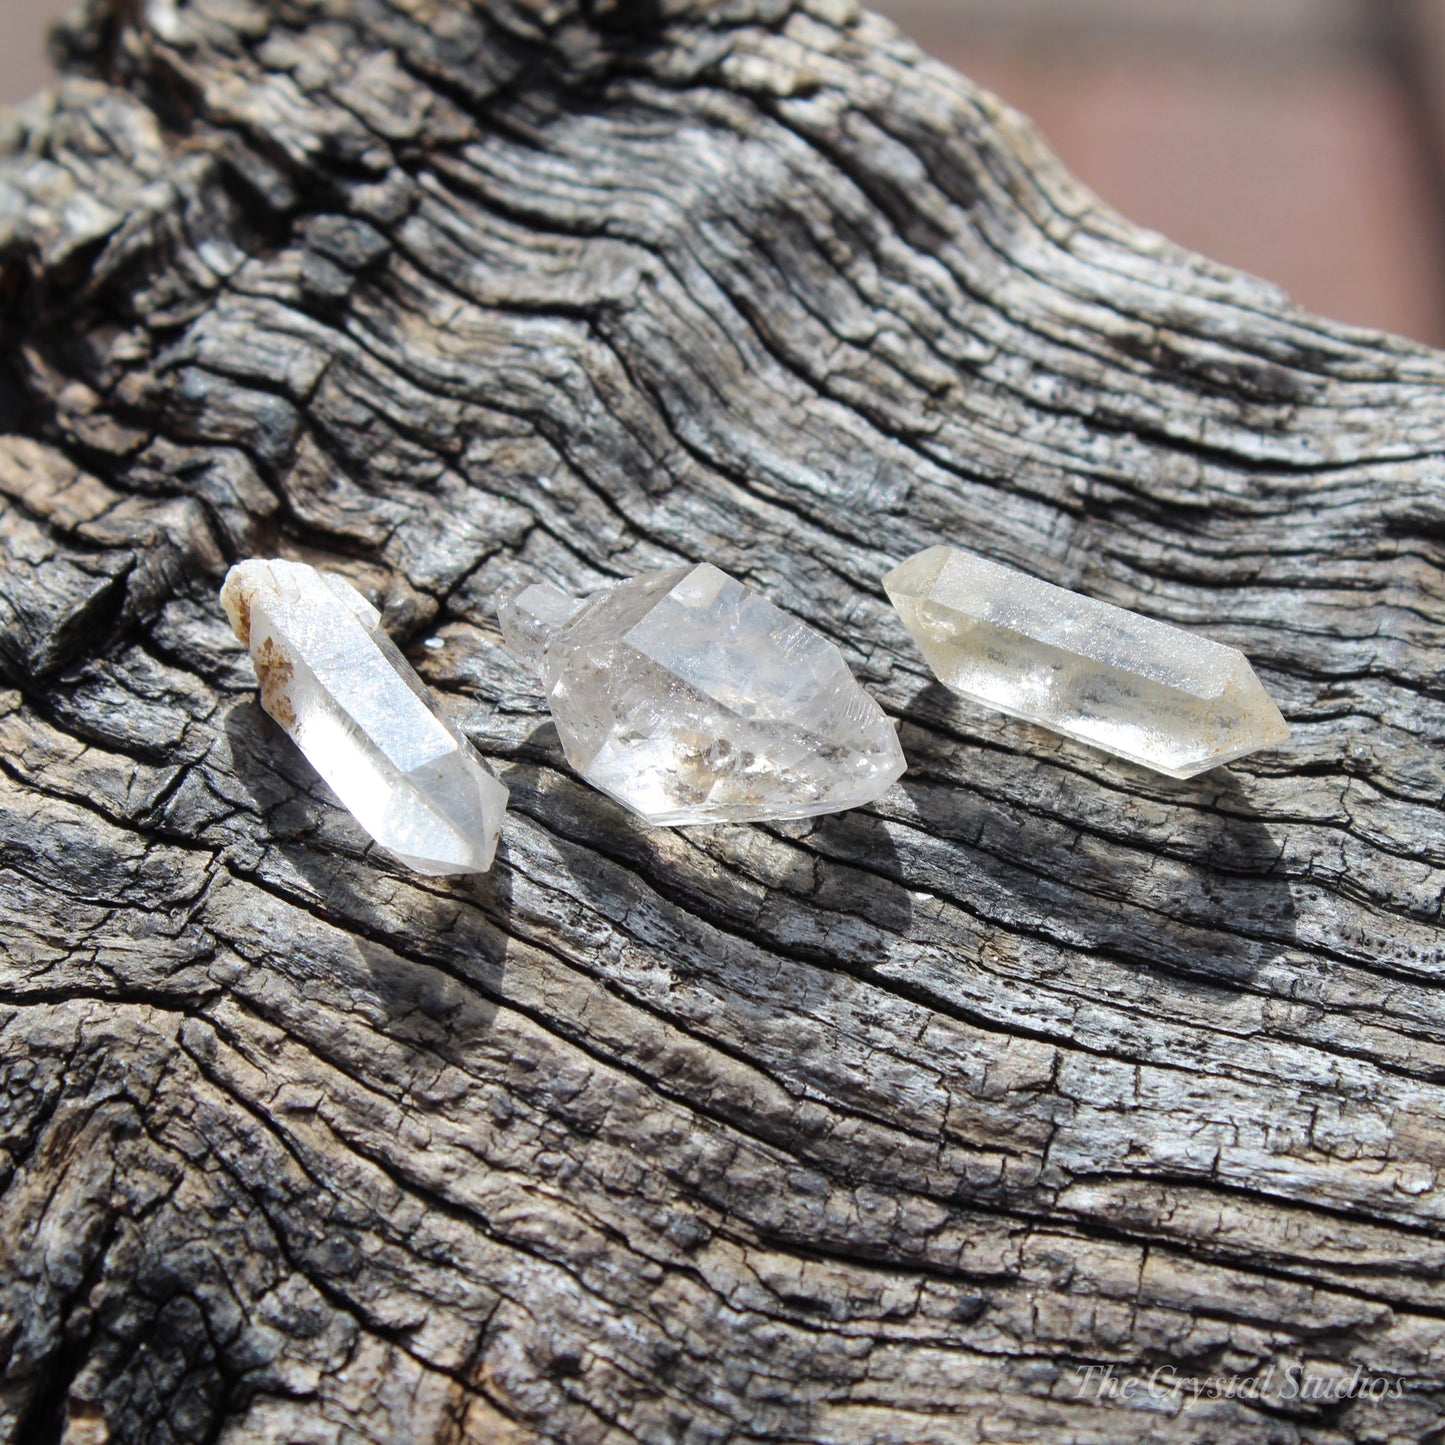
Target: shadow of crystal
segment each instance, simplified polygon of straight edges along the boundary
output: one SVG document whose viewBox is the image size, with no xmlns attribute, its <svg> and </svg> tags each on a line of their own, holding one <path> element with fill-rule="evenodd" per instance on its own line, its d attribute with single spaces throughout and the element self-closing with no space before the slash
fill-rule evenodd
<svg viewBox="0 0 1445 1445">
<path fill-rule="evenodd" d="M 1291 880 L 1278 869 L 1282 846 L 1253 805 L 1246 779 L 1226 768 L 1184 782 L 1165 777 L 1021 722 L 979 727 L 987 716 L 933 681 L 921 689 L 904 708 L 903 742 L 912 767 L 901 782 L 925 828 L 945 846 L 936 880 L 968 910 L 1013 935 L 1023 960 L 1034 937 L 1040 959 L 1076 952 L 1153 972 L 1203 1006 L 1213 990 L 1247 988 L 1263 969 L 1279 966 L 1294 946 L 1296 911 Z"/>
<path fill-rule="evenodd" d="M 546 721 L 533 730 L 518 753 L 518 763 L 506 779 L 520 808 L 560 841 L 563 864 L 576 882 L 579 894 L 607 913 L 617 864 L 694 917 L 780 956 L 804 959 L 830 971 L 857 972 L 887 960 L 909 929 L 913 909 L 897 849 L 883 819 L 861 808 L 802 820 L 665 827 L 650 825 L 578 777 L 567 764 L 554 726 Z M 695 972 L 702 960 L 678 953 L 668 961 L 680 971 Z"/>
<path fill-rule="evenodd" d="M 366 981 L 383 1018 L 429 1017 L 443 994 L 455 1010 L 458 984 L 467 992 L 469 1028 L 488 1027 L 504 980 L 507 925 L 511 909 L 512 873 L 504 836 L 490 873 L 446 878 L 421 877 L 376 846 L 286 735 L 250 697 L 233 703 L 223 721 L 223 734 L 229 749 L 230 775 L 250 801 L 231 825 L 243 832 L 244 871 L 266 889 L 296 901 L 350 935 L 368 978 L 337 981 L 352 989 Z M 456 1027 L 448 1026 L 449 1036 L 456 1042 Z"/>
<path fill-rule="evenodd" d="M 815 855 L 814 886 L 808 904 L 822 920 L 822 960 L 870 968 L 892 959 L 900 942 L 908 940 L 913 922 L 914 896 L 904 875 L 904 864 L 887 822 L 872 811 L 857 809 L 815 819 L 798 841 Z"/>
</svg>

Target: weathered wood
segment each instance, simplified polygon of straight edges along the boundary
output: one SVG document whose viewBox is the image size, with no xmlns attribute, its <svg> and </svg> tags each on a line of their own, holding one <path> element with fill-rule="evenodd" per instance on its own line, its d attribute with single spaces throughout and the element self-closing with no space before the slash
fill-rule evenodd
<svg viewBox="0 0 1445 1445">
<path fill-rule="evenodd" d="M 4 1059 L 2 1436 L 14 1442 L 869 1441 L 1440 1441 L 1445 1404 L 1444 632 L 1445 358 L 1304 316 L 1276 292 L 1131 228 L 1064 176 L 1026 123 L 841 0 L 157 0 L 95 4 L 63 34 L 66 78 L 15 125 L 3 165 L 0 634 L 0 1054 Z M 913 770 L 879 808 L 801 826 L 647 831 L 569 775 L 522 669 L 501 649 L 489 601 L 498 585 L 544 575 L 577 590 L 671 560 L 711 557 L 834 636 L 900 722 Z M 1289 749 L 1180 785 L 954 701 L 930 681 L 878 587 L 888 563 L 942 538 L 1245 647 L 1297 728 Z M 500 864 L 486 879 L 429 884 L 377 856 L 255 704 L 250 670 L 213 596 L 228 559 L 281 552 L 327 562 L 364 586 L 513 789 Z M 1271 1364 L 1403 1379 L 1404 1394 L 1378 1403 L 1080 1397 L 1075 1367 L 1253 1373 Z"/>
</svg>

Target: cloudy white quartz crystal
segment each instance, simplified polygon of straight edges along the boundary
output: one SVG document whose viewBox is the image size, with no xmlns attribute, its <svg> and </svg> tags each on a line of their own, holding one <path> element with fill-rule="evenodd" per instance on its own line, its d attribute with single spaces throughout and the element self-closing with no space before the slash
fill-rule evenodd
<svg viewBox="0 0 1445 1445">
<path fill-rule="evenodd" d="M 373 838 L 416 872 L 434 876 L 485 872 L 492 864 L 509 792 L 490 772 L 464 735 L 438 712 L 429 691 L 384 632 L 378 611 L 344 579 L 296 562 L 251 560 L 230 569 L 220 598 L 237 636 L 248 646 L 258 676 L 262 706 L 293 739 L 316 770 Z"/>
<path fill-rule="evenodd" d="M 668 825 L 799 818 L 840 811 L 875 800 L 902 774 L 905 764 L 895 726 L 854 677 L 836 645 L 713 565 L 702 564 L 646 574 L 579 602 L 544 584 L 500 595 L 497 608 L 506 642 L 538 672 L 569 763 L 590 783 L 653 824 Z"/>
<path fill-rule="evenodd" d="M 938 678 L 961 695 L 1182 780 L 1286 740 L 1290 730 L 1242 652 L 1174 626 L 1063 589 L 960 549 L 936 545 L 908 559 L 883 579 L 886 592 Z"/>
</svg>

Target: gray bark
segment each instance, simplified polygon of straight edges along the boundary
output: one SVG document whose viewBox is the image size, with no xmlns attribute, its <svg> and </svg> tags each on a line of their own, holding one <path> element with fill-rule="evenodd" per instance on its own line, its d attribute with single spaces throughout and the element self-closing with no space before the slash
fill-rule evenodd
<svg viewBox="0 0 1445 1445">
<path fill-rule="evenodd" d="M 60 36 L 65 78 L 11 127 L 0 172 L 0 666 L 1 1439 L 16 1442 L 890 1441 L 1440 1442 L 1445 1411 L 1445 750 L 1445 358 L 1307 316 L 1277 292 L 1126 224 L 1064 175 L 1027 123 L 842 0 L 161 0 L 94 2 Z M 834 637 L 900 724 L 912 770 L 877 807 L 802 825 L 648 831 L 568 773 L 529 680 L 501 646 L 489 600 L 500 585 L 545 577 L 578 591 L 672 561 L 710 558 Z M 879 589 L 888 564 L 943 539 L 1245 648 L 1296 728 L 1290 747 L 1181 785 L 964 704 L 933 685 Z M 214 598 L 228 560 L 289 554 L 339 569 L 383 603 L 389 625 L 513 790 L 500 864 L 489 877 L 434 884 L 380 857 L 254 701 L 254 677 Z M 1271 1402 L 1080 1395 L 1079 1365 L 1137 1376 L 1277 1372 Z M 1387 1401 L 1287 1399 L 1288 1368 L 1402 1381 Z"/>
</svg>

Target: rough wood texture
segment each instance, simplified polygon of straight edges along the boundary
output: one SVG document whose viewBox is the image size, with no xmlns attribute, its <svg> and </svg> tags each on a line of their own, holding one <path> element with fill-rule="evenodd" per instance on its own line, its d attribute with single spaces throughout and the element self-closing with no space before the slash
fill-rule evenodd
<svg viewBox="0 0 1445 1445">
<path fill-rule="evenodd" d="M 1275 292 L 1129 227 L 1069 181 L 1024 122 L 842 0 L 201 0 L 95 3 L 63 36 L 67 78 L 13 127 L 3 165 L 0 634 L 0 1052 L 4 1058 L 0 1431 L 9 1442 L 891 1441 L 1419 1442 L 1445 1440 L 1445 828 L 1445 358 L 1303 316 Z M 522 669 L 501 649 L 489 601 L 496 586 L 543 575 L 573 588 L 698 556 L 713 558 L 834 636 L 900 722 L 913 770 L 879 808 L 802 826 L 647 831 L 569 775 Z M 1180 785 L 953 701 L 928 679 L 878 586 L 888 563 L 943 538 L 1245 647 L 1297 728 L 1289 749 Z M 389 621 L 512 787 L 514 809 L 491 877 L 435 886 L 378 858 L 254 702 L 252 675 L 213 595 L 229 558 L 278 552 L 327 562 L 384 600 Z M 1250 1373 L 1270 1365 L 1403 1379 L 1385 1401 L 1080 1399 L 1075 1367 Z"/>
</svg>

